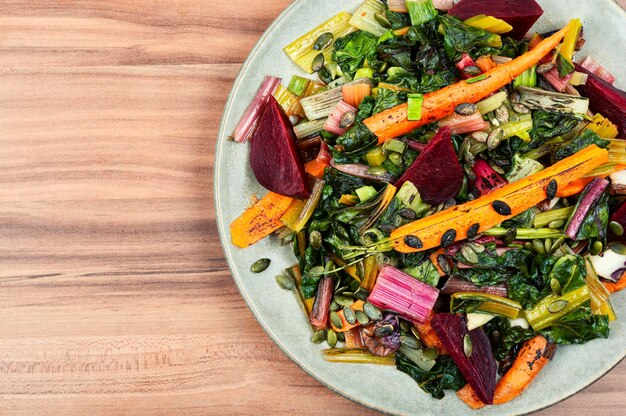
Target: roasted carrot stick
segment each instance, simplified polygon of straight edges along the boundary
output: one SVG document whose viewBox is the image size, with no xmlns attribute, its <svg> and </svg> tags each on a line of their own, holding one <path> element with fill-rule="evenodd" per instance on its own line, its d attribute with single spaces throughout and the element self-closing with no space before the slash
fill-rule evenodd
<svg viewBox="0 0 626 416">
<path fill-rule="evenodd" d="M 525 342 L 518 354 L 512 366 L 499 381 L 494 392 L 494 404 L 502 404 L 511 400 L 520 395 L 541 370 L 550 360 L 545 356 L 548 346 L 548 340 L 540 334 L 533 338 Z"/>
<path fill-rule="evenodd" d="M 231 240 L 234 245 L 243 248 L 247 247 L 272 233 L 283 225 L 280 219 L 291 203 L 292 198 L 271 192 L 267 194 L 253 206 L 247 210 L 230 224 Z"/>
<path fill-rule="evenodd" d="M 568 185 L 558 190 L 556 196 L 559 197 L 567 197 L 578 194 L 595 178 L 593 177 L 584 177 L 572 182 Z M 626 165 L 616 165 L 612 172 L 606 174 L 598 175 L 602 177 L 607 177 L 612 173 L 620 171 L 626 168 Z"/>
<path fill-rule="evenodd" d="M 472 409 L 478 409 L 482 408 L 486 406 L 478 397 L 473 389 L 469 383 L 462 388 L 457 391 L 456 394 L 459 398 Z"/>
<path fill-rule="evenodd" d="M 482 79 L 475 82 L 464 80 L 439 90 L 424 95 L 421 120 L 415 121 L 409 121 L 407 117 L 408 105 L 405 103 L 374 115 L 364 120 L 364 124 L 378 137 L 379 144 L 387 139 L 406 134 L 419 127 L 440 119 L 453 113 L 456 106 L 463 103 L 476 103 L 511 82 L 556 47 L 573 25 L 571 21 L 567 26 L 540 43 L 532 50 L 511 61 L 498 66 L 480 76 Z"/>
</svg>

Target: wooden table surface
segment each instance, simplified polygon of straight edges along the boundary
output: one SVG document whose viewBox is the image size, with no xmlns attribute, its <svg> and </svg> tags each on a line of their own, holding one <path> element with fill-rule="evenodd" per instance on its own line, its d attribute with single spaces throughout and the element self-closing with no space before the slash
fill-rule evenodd
<svg viewBox="0 0 626 416">
<path fill-rule="evenodd" d="M 241 64 L 263 31 L 291 1 L 137 0 L 2 0 L 0 6 L 0 415 L 225 414 L 375 414 L 329 391 L 289 361 L 267 337 L 248 310 L 233 283 L 218 241 L 212 196 L 213 155 L 218 125 L 228 92 Z M 599 382 L 543 414 L 562 415 L 597 413 L 605 416 L 622 414 L 626 380 L 626 363 L 621 364 Z"/>
</svg>

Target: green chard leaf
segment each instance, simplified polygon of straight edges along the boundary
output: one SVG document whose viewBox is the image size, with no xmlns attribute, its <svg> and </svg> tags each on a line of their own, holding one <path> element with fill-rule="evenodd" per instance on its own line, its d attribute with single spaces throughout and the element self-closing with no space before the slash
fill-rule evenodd
<svg viewBox="0 0 626 416">
<path fill-rule="evenodd" d="M 553 157 L 555 162 L 570 156 L 587 147 L 594 144 L 601 148 L 607 148 L 610 143 L 610 141 L 600 138 L 593 130 L 584 129 L 581 134 L 571 141 L 563 145 L 556 150 Z"/>
<path fill-rule="evenodd" d="M 608 338 L 609 334 L 609 330 L 608 317 L 603 315 L 593 315 L 588 305 L 585 305 L 566 315 L 544 330 L 539 332 L 557 344 L 583 344 L 593 339 L 600 338 Z"/>
<path fill-rule="evenodd" d="M 420 388 L 429 393 L 436 399 L 442 399 L 445 395 L 444 390 L 452 390 L 456 391 L 466 384 L 465 380 L 453 360 L 448 356 L 439 356 L 436 360 L 435 366 L 429 371 L 422 370 L 418 367 L 403 354 L 399 350 L 396 354 L 396 365 L 397 369 L 407 374 L 416 381 Z"/>
<path fill-rule="evenodd" d="M 376 61 L 377 47 L 377 37 L 365 31 L 356 31 L 336 40 L 333 46 L 333 51 L 332 58 L 339 66 L 344 74 L 352 78 L 356 72 L 363 64 L 367 60 Z"/>
</svg>

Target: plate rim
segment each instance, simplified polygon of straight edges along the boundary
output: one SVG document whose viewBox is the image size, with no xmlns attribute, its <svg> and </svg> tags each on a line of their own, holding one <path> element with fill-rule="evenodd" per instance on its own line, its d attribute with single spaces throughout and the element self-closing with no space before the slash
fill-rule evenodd
<svg viewBox="0 0 626 416">
<path fill-rule="evenodd" d="M 392 415 L 389 411 L 363 399 L 352 395 L 328 383 L 320 378 L 313 369 L 303 364 L 282 342 L 272 331 L 259 312 L 253 307 L 246 290 L 241 283 L 241 278 L 230 253 L 226 247 L 230 243 L 227 232 L 222 221 L 219 184 L 220 172 L 218 161 L 221 153 L 222 142 L 227 138 L 229 133 L 225 131 L 227 116 L 232 108 L 233 100 L 239 89 L 251 62 L 259 51 L 266 39 L 276 28 L 285 17 L 299 4 L 310 0 L 294 0 L 276 17 L 262 34 L 249 53 L 235 77 L 224 107 L 218 128 L 214 156 L 213 181 L 213 203 L 215 211 L 215 219 L 221 248 L 236 286 L 248 308 L 262 328 L 276 346 L 294 363 L 308 375 L 326 388 L 357 404 L 382 413 Z M 626 358 L 626 353 L 616 363 L 608 367 L 596 378 L 583 387 L 559 398 L 549 404 L 518 413 L 512 413 L 508 416 L 524 416 L 550 408 L 574 396 L 591 386 L 610 372 Z M 611 0 L 613 4 L 626 20 L 626 10 L 620 5 L 618 0 Z"/>
</svg>

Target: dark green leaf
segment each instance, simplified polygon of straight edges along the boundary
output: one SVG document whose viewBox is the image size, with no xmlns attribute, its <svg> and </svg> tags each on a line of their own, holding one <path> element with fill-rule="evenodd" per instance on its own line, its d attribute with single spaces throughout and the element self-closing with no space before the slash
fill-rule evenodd
<svg viewBox="0 0 626 416">
<path fill-rule="evenodd" d="M 556 150 L 553 157 L 554 161 L 558 161 L 570 156 L 587 147 L 594 144 L 601 148 L 606 148 L 610 143 L 610 141 L 600 138 L 595 132 L 586 129 L 581 134 L 571 141 L 563 145 Z"/>
<path fill-rule="evenodd" d="M 376 60 L 377 46 L 377 37 L 365 31 L 356 31 L 336 40 L 333 46 L 333 51 L 332 58 L 339 66 L 343 72 L 352 78 L 357 70 L 361 67 L 366 60 Z"/>
<path fill-rule="evenodd" d="M 396 354 L 396 365 L 397 369 L 407 374 L 416 381 L 420 388 L 429 393 L 436 399 L 442 399 L 445 395 L 444 390 L 451 390 L 456 391 L 466 384 L 465 380 L 453 360 L 448 356 L 439 356 L 436 360 L 435 366 L 429 371 L 423 371 L 418 367 L 403 354 L 399 350 Z"/>
<path fill-rule="evenodd" d="M 566 315 L 548 328 L 540 332 L 540 333 L 558 344 L 582 344 L 590 340 L 597 338 L 608 338 L 609 332 L 608 317 L 603 315 L 593 315 L 588 306 L 583 306 Z"/>
</svg>

